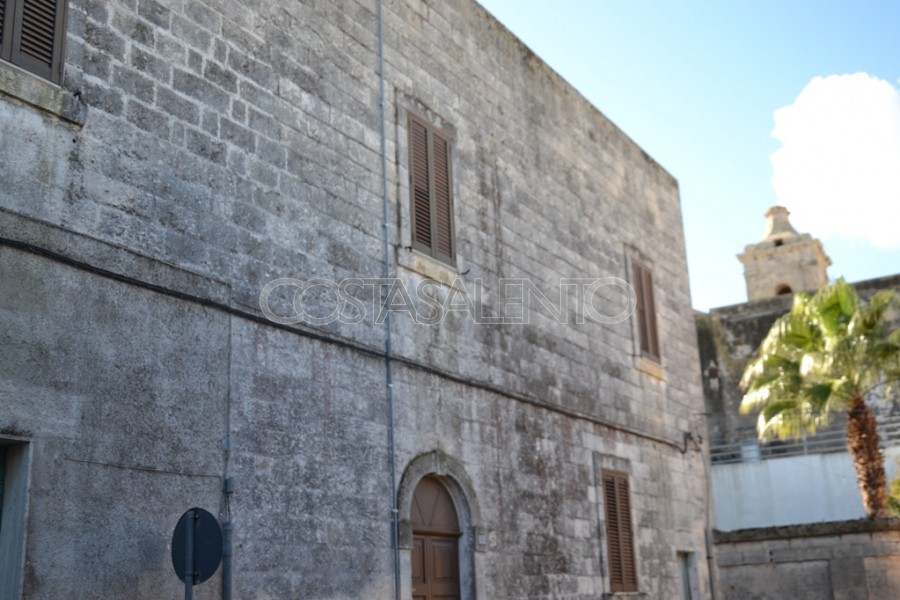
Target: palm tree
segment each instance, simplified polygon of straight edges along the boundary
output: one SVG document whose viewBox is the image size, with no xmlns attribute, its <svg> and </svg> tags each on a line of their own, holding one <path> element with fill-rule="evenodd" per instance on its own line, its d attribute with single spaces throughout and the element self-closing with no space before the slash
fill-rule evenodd
<svg viewBox="0 0 900 600">
<path fill-rule="evenodd" d="M 900 328 L 889 333 L 889 320 L 897 314 L 898 298 L 893 290 L 880 291 L 866 304 L 861 302 L 854 288 L 841 279 L 813 295 L 798 293 L 789 312 L 776 321 L 758 350 L 758 355 L 747 364 L 740 384 L 746 393 L 740 406 L 743 414 L 759 409 L 758 432 L 760 439 L 795 438 L 827 426 L 835 414 L 845 412 L 847 416 L 847 443 L 856 471 L 864 508 L 871 519 L 888 515 L 885 468 L 879 444 L 875 417 L 866 402 L 870 392 L 883 385 L 890 395 L 890 386 L 900 381 Z"/>
</svg>

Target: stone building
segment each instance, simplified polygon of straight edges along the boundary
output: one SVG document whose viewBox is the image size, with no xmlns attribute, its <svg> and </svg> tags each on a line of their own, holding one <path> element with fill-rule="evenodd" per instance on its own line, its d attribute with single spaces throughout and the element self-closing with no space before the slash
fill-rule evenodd
<svg viewBox="0 0 900 600">
<path fill-rule="evenodd" d="M 738 385 L 745 365 L 779 317 L 789 310 L 795 291 L 813 291 L 828 283 L 826 268 L 830 263 L 819 240 L 794 231 L 785 208 L 774 206 L 766 214 L 768 222 L 763 241 L 749 245 L 738 258 L 744 265 L 749 302 L 718 308 L 696 317 L 711 449 L 716 553 L 721 593 L 731 600 L 792 597 L 803 599 L 880 599 L 900 596 L 900 556 L 897 551 L 900 534 L 900 520 L 866 521 L 853 465 L 846 448 L 845 417 L 837 414 L 831 427 L 800 440 L 760 444 L 757 439 L 755 414 L 743 415 L 738 411 L 743 393 Z M 871 405 L 879 414 L 880 436 L 889 477 L 895 476 L 900 455 L 900 406 L 888 399 L 878 399 Z M 865 299 L 886 288 L 900 288 L 900 274 L 854 283 L 858 294 Z"/>
<path fill-rule="evenodd" d="M 756 440 L 756 415 L 740 415 L 738 410 L 743 394 L 739 384 L 745 364 L 759 346 L 775 321 L 790 308 L 794 292 L 813 292 L 828 284 L 827 268 L 831 263 L 820 241 L 808 233 L 798 234 L 789 220 L 789 210 L 776 205 L 766 212 L 767 225 L 763 239 L 755 244 L 749 244 L 738 258 L 743 265 L 749 302 L 711 309 L 709 313 L 695 313 L 710 440 L 715 445 L 735 445 Z M 866 300 L 882 289 L 900 289 L 900 274 L 852 283 L 858 294 Z"/>
<path fill-rule="evenodd" d="M 0 536 L 0 598 L 172 598 L 183 593 L 169 558 L 171 533 L 184 510 L 204 507 L 225 524 L 225 556 L 219 573 L 195 589 L 195 598 L 373 598 L 588 599 L 632 593 L 657 599 L 710 598 L 705 428 L 676 181 L 474 1 L 156 0 L 0 0 L 0 461 L 4 478 Z"/>
<path fill-rule="evenodd" d="M 748 245 L 738 258 L 744 267 L 748 301 L 754 301 L 780 295 L 790 294 L 794 291 L 816 290 L 828 284 L 827 269 L 831 262 L 824 252 L 821 242 L 808 233 L 798 234 L 789 221 L 789 212 L 785 207 L 775 206 L 766 211 L 767 226 L 764 238 L 758 243 Z"/>
</svg>

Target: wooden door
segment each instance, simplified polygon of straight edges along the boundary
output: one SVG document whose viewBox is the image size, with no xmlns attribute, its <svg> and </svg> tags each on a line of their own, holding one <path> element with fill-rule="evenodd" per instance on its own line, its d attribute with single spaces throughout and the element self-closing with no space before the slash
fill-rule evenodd
<svg viewBox="0 0 900 600">
<path fill-rule="evenodd" d="M 414 535 L 414 542 L 412 566 L 413 594 L 413 600 L 459 600 L 458 550 L 457 539 L 439 536 Z"/>
<path fill-rule="evenodd" d="M 426 477 L 419 483 L 414 494 L 411 510 L 411 524 L 413 531 L 412 570 L 412 592 L 413 600 L 460 600 L 459 574 L 459 554 L 458 539 L 460 534 L 457 516 L 452 499 L 443 484 L 434 477 Z"/>
</svg>

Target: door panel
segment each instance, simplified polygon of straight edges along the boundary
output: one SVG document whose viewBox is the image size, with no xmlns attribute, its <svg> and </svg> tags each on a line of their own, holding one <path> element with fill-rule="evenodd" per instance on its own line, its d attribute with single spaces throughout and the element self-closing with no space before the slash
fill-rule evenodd
<svg viewBox="0 0 900 600">
<path fill-rule="evenodd" d="M 437 580 L 443 580 L 456 577 L 456 564 L 457 560 L 456 551 L 456 544 L 455 540 L 432 540 L 431 543 L 435 565 L 434 568 L 434 575 Z"/>
<path fill-rule="evenodd" d="M 425 539 L 414 535 L 414 542 L 412 552 L 412 592 L 413 600 L 427 600 L 427 585 L 425 575 Z"/>
<path fill-rule="evenodd" d="M 444 536 L 414 534 L 414 543 L 412 553 L 412 588 L 414 600 L 460 600 L 459 582 L 458 553 L 457 539 Z"/>
</svg>

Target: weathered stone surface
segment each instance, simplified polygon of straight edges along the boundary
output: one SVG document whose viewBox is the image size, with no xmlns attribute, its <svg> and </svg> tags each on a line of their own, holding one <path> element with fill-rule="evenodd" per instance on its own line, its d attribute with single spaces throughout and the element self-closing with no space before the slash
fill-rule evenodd
<svg viewBox="0 0 900 600">
<path fill-rule="evenodd" d="M 900 520 L 872 520 L 845 521 L 796 526 L 753 529 L 731 532 L 716 532 L 715 538 L 722 591 L 729 600 L 773 600 L 787 597 L 823 600 L 878 600 L 900 596 L 900 582 L 896 574 L 900 559 L 897 549 L 900 538 Z"/>
<path fill-rule="evenodd" d="M 178 596 L 166 545 L 179 514 L 195 504 L 234 520 L 236 598 L 383 598 L 392 597 L 391 489 L 383 326 L 371 312 L 358 324 L 280 327 L 263 319 L 257 301 L 263 286 L 277 278 L 380 278 L 384 269 L 376 5 L 371 2 L 72 0 L 65 85 L 50 107 L 0 96 L 0 274 L 0 435 L 23 437 L 34 446 L 24 585 L 25 598 L 150 598 Z M 453 467 L 442 473 L 464 513 L 463 597 L 595 599 L 610 589 L 599 468 L 626 469 L 630 474 L 639 584 L 647 598 L 674 598 L 679 590 L 677 550 L 697 553 L 699 594 L 709 596 L 704 530 L 707 507 L 704 455 L 683 433 L 705 433 L 676 181 L 473 1 L 402 0 L 385 5 L 388 198 L 391 274 L 408 284 L 460 277 L 461 284 L 433 286 L 437 298 L 480 281 L 487 315 L 501 310 L 501 279 L 528 278 L 553 301 L 561 278 L 628 278 L 628 256 L 638 256 L 653 270 L 663 366 L 650 374 L 636 358 L 635 323 L 559 322 L 535 302 L 528 325 L 476 325 L 467 314 L 453 313 L 442 325 L 420 325 L 398 313 L 392 322 L 396 484 L 419 457 L 439 452 Z M 409 110 L 427 118 L 451 134 L 458 265 L 441 266 L 411 252 L 406 121 Z M 607 285 L 597 292 L 596 309 L 616 315 L 628 304 L 622 289 Z M 401 550 L 403 597 L 409 596 L 410 552 Z M 196 590 L 198 599 L 219 596 L 219 576 Z M 220 479 L 235 477 L 236 491 L 226 507 Z M 328 310 L 328 297 L 311 294 L 309 312 Z M 234 450 L 226 455 L 221 440 L 231 435 Z"/>
<path fill-rule="evenodd" d="M 754 301 L 794 292 L 816 290 L 828 284 L 827 268 L 831 263 L 818 239 L 814 239 L 809 233 L 799 234 L 789 222 L 789 211 L 783 206 L 774 206 L 765 213 L 768 223 L 766 234 L 759 243 L 746 245 L 744 252 L 737 257 L 743 265 L 748 299 Z"/>
</svg>

